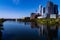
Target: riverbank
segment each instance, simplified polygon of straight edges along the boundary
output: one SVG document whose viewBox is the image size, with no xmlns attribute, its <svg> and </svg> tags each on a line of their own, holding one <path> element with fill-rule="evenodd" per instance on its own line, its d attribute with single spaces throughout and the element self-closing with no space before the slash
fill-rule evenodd
<svg viewBox="0 0 60 40">
<path fill-rule="evenodd" d="M 40 18 L 42 19 L 36 19 L 37 24 L 38 23 L 44 24 L 47 25 L 45 24 L 52 25 L 60 24 L 60 19 L 56 19 L 52 18 L 46 19 Z"/>
<path fill-rule="evenodd" d="M 42 18 L 38 19 L 31 19 L 33 20 L 27 19 L 19 19 L 16 21 L 25 22 L 36 22 L 42 24 L 49 25 L 53 25 L 60 24 L 60 19 L 56 18 L 58 19 L 51 18 L 47 19 L 45 18 Z M 6 19 L 0 19 L 0 23 L 3 23 L 5 20 Z M 12 18 L 11 22 L 13 20 L 14 21 Z"/>
<path fill-rule="evenodd" d="M 4 19 L 0 19 L 0 23 L 3 23 L 4 21 Z"/>
</svg>

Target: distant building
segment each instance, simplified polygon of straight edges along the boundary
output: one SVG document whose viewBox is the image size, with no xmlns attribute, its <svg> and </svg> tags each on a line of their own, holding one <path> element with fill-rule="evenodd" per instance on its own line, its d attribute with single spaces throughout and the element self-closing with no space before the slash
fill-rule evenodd
<svg viewBox="0 0 60 40">
<path fill-rule="evenodd" d="M 31 13 L 30 19 L 35 19 L 39 16 L 41 16 L 41 14 L 37 13 Z"/>
<path fill-rule="evenodd" d="M 28 20 L 26 19 L 30 20 L 30 17 L 26 17 L 23 19 Z"/>
<path fill-rule="evenodd" d="M 42 5 L 39 5 L 39 8 L 38 13 L 42 15 L 37 18 L 44 18 L 44 16 L 43 16 L 45 13 L 45 7 L 42 7 Z"/>
<path fill-rule="evenodd" d="M 56 14 L 50 14 L 50 18 L 56 18 Z"/>
<path fill-rule="evenodd" d="M 58 5 L 55 4 L 54 7 L 54 14 L 58 14 Z"/>
<path fill-rule="evenodd" d="M 60 18 L 60 15 L 58 15 L 58 18 Z"/>
<path fill-rule="evenodd" d="M 37 13 L 31 13 L 30 19 L 41 18 L 58 18 L 58 5 L 57 5 L 50 1 L 48 1 L 46 5 L 46 7 L 42 7 L 42 5 L 39 5 L 39 7 L 37 11 L 35 12 Z"/>
<path fill-rule="evenodd" d="M 38 7 L 37 13 L 42 13 L 42 5 L 39 5 L 39 9 Z"/>
<path fill-rule="evenodd" d="M 45 14 L 45 6 L 43 9 L 43 14 Z"/>
<path fill-rule="evenodd" d="M 47 2 L 47 5 L 46 5 L 46 14 L 47 14 L 47 18 L 50 18 L 50 16 L 54 14 L 54 15 L 56 16 L 56 18 L 58 17 L 58 5 L 55 4 L 53 4 L 53 2 L 49 1 Z M 56 14 L 56 15 L 55 15 Z"/>
<path fill-rule="evenodd" d="M 53 2 L 48 1 L 46 7 L 46 16 L 47 14 L 46 18 L 50 18 L 50 14 L 53 14 L 54 12 L 54 7 L 53 9 L 54 5 L 53 7 Z"/>
<path fill-rule="evenodd" d="M 53 2 L 48 1 L 46 7 L 46 13 L 49 14 L 53 14 L 54 12 L 54 7 L 53 9 L 54 5 L 53 7 Z"/>
<path fill-rule="evenodd" d="M 54 7 L 54 14 L 56 14 L 56 18 L 58 18 L 58 5 L 55 4 Z"/>
<path fill-rule="evenodd" d="M 36 16 L 36 13 L 31 13 L 30 19 L 34 19 L 38 17 L 34 17 Z"/>
<path fill-rule="evenodd" d="M 43 15 L 43 9 L 42 5 L 39 5 L 38 12 L 39 14 Z"/>
</svg>

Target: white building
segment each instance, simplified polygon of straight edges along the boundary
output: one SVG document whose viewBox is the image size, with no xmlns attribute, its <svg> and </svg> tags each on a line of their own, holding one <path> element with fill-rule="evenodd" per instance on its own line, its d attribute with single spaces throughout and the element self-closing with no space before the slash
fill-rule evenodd
<svg viewBox="0 0 60 40">
<path fill-rule="evenodd" d="M 55 14 L 50 14 L 50 18 L 56 18 L 57 15 Z"/>
<path fill-rule="evenodd" d="M 58 18 L 60 18 L 60 15 L 58 15 Z"/>
<path fill-rule="evenodd" d="M 43 9 L 42 5 L 39 5 L 38 12 L 39 14 L 43 15 Z"/>
<path fill-rule="evenodd" d="M 43 5 L 39 5 L 38 13 L 42 15 L 37 18 L 45 18 L 46 14 L 45 16 L 45 11 L 44 7 L 41 6 Z"/>
</svg>

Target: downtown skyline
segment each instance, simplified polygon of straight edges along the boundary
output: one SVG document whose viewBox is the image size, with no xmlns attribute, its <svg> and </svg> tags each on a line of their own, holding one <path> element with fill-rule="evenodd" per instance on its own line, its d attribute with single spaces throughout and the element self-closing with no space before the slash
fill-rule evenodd
<svg viewBox="0 0 60 40">
<path fill-rule="evenodd" d="M 36 9 L 37 11 L 40 4 L 44 7 L 45 7 L 48 0 L 0 0 L 0 18 L 21 18 L 25 17 L 30 16 L 30 15 L 32 12 L 36 12 Z M 58 10 L 60 14 L 60 0 L 52 0 L 50 1 L 55 2 L 53 3 L 58 5 Z"/>
</svg>

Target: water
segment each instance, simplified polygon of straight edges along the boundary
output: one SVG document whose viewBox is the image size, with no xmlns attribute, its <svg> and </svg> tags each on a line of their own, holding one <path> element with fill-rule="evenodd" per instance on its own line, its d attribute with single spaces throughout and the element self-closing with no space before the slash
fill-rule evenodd
<svg viewBox="0 0 60 40">
<path fill-rule="evenodd" d="M 35 22 L 15 22 L 11 21 L 7 21 L 2 24 L 4 25 L 0 27 L 0 40 L 60 40 L 60 26 L 56 25 L 52 26 L 39 24 Z"/>
</svg>

